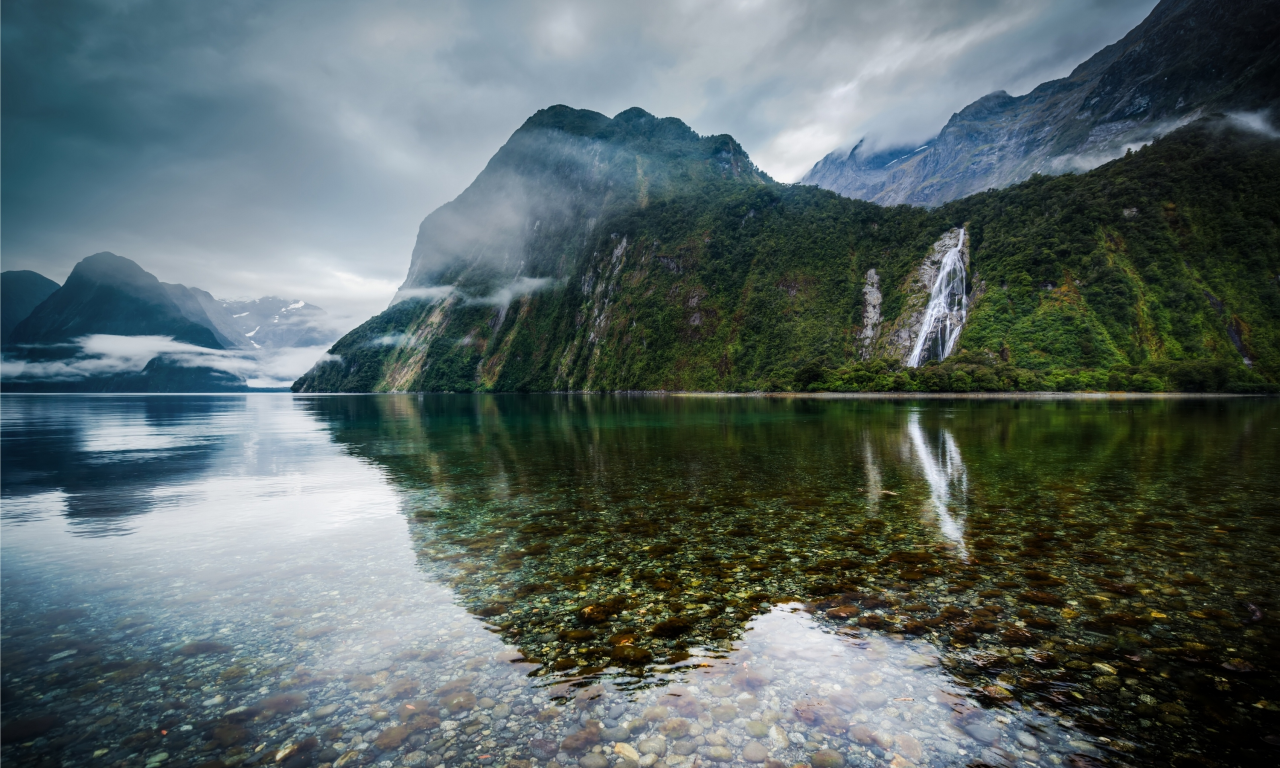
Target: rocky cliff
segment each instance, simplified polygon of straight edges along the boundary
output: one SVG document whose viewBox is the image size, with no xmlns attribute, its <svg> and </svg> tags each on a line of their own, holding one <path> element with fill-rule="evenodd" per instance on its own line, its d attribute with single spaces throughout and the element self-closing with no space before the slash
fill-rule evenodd
<svg viewBox="0 0 1280 768">
<path fill-rule="evenodd" d="M 1038 173 L 1051 174 L 1087 170 L 1210 112 L 1266 110 L 1280 104 L 1280 3 L 1249 0 L 1162 0 L 1147 18 L 1120 41 L 1103 49 L 1064 78 L 1046 83 L 1017 98 L 1001 91 L 983 97 L 954 115 L 935 138 L 923 144 L 870 152 L 862 141 L 851 151 L 828 154 L 801 180 L 848 196 L 880 203 L 934 206 L 991 188 L 1002 188 Z"/>
<path fill-rule="evenodd" d="M 448 258 L 427 259 L 438 236 L 420 237 L 413 271 L 396 304 L 342 338 L 293 388 L 300 392 L 368 391 L 765 390 L 1109 387 L 1206 388 L 1270 386 L 1280 375 L 1280 142 L 1219 119 L 1199 121 L 1137 152 L 1086 174 L 1037 178 L 1003 191 L 982 193 L 935 209 L 877 206 L 809 186 L 775 184 L 754 172 L 745 154 L 729 137 L 682 139 L 677 151 L 637 152 L 633 137 L 594 139 L 543 132 L 538 142 L 588 148 L 602 161 L 566 166 L 580 185 L 552 172 L 549 197 L 569 192 L 549 225 L 546 204 L 520 226 L 507 209 L 479 205 L 450 231 Z M 919 369 L 908 366 L 940 271 L 950 274 L 953 305 L 932 314 L 959 325 L 950 354 L 923 354 Z"/>
</svg>

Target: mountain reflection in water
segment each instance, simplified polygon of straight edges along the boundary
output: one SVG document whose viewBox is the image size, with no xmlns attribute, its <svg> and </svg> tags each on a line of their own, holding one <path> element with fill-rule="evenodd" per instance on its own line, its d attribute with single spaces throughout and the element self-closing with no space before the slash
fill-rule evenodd
<svg viewBox="0 0 1280 768">
<path fill-rule="evenodd" d="M 389 396 L 364 397 L 4 398 L 4 762 L 123 765 L 461 765 L 693 768 L 695 761 L 863 766 L 1164 764 L 1206 754 L 1227 765 L 1267 759 L 1280 708 L 1273 664 L 1280 449 L 1272 400 L 980 402 L 570 396 Z M 113 498 L 132 498 L 87 519 L 68 499 Z"/>
</svg>

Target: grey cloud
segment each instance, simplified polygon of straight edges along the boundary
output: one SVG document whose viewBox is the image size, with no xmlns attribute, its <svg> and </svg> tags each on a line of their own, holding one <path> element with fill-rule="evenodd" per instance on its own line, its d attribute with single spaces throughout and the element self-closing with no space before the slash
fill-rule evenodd
<svg viewBox="0 0 1280 768">
<path fill-rule="evenodd" d="M 31 268 L 61 281 L 80 257 L 103 250 L 127 253 L 167 281 L 194 285 L 221 296 L 297 295 L 355 323 L 384 308 L 405 275 L 418 221 L 463 190 L 515 128 L 537 109 L 559 102 L 612 115 L 631 106 L 682 118 L 701 134 L 732 133 L 765 171 L 782 180 L 794 179 L 828 151 L 868 135 L 870 143 L 899 144 L 929 137 L 958 109 L 992 89 L 1020 92 L 1059 75 L 1121 36 L 1154 6 L 1154 0 L 918 0 L 903 3 L 772 0 L 753 2 L 433 2 L 298 0 L 173 3 L 156 0 L 14 0 L 5 4 L 2 25 L 2 241 L 4 269 Z"/>
</svg>

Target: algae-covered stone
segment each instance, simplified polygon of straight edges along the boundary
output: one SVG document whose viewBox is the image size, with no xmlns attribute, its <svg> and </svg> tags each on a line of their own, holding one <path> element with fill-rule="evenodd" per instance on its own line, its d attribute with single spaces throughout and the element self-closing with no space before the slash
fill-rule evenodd
<svg viewBox="0 0 1280 768">
<path fill-rule="evenodd" d="M 841 753 L 831 749 L 824 748 L 816 751 L 810 758 L 811 765 L 815 768 L 842 768 L 845 764 L 845 758 Z"/>
<path fill-rule="evenodd" d="M 665 739 L 661 737 L 650 737 L 641 739 L 637 745 L 639 752 L 643 755 L 654 755 L 658 757 L 665 756 L 667 749 L 667 744 Z"/>
</svg>

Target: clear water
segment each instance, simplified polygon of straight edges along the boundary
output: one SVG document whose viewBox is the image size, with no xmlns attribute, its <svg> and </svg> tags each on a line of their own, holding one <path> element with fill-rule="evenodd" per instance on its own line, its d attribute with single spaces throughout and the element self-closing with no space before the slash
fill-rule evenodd
<svg viewBox="0 0 1280 768">
<path fill-rule="evenodd" d="M 1276 400 L 897 400 L 516 396 L 5 397 L 2 405 L 3 762 L 15 765 L 549 766 L 842 765 L 1273 765 L 1280 752 L 1280 690 L 1275 673 L 1280 547 L 1280 425 Z"/>
</svg>

